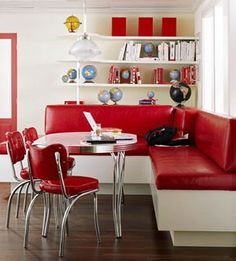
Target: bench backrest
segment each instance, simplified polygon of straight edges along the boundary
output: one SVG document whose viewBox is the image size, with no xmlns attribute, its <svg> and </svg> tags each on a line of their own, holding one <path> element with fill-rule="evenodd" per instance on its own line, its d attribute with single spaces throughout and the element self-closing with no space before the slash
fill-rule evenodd
<svg viewBox="0 0 236 261">
<path fill-rule="evenodd" d="M 236 171 L 236 118 L 229 118 L 201 111 L 199 111 L 196 117 L 195 128 L 195 143 L 198 148 L 207 155 L 219 165 L 223 170 L 228 171 Z"/>
<path fill-rule="evenodd" d="M 174 107 L 167 105 L 157 105 L 159 106 L 141 105 L 49 105 L 46 107 L 45 118 L 45 134 L 63 132 L 90 131 L 91 129 L 83 113 L 85 111 L 91 112 L 96 122 L 101 123 L 102 127 L 110 127 L 121 128 L 123 132 L 127 132 L 136 134 L 139 136 L 143 136 L 149 130 L 164 125 L 173 125 L 174 113 Z"/>
</svg>

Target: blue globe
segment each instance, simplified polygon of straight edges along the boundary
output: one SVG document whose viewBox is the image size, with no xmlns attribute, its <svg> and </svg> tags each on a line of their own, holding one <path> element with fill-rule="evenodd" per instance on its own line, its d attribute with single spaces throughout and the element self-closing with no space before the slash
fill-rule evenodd
<svg viewBox="0 0 236 261">
<path fill-rule="evenodd" d="M 170 71 L 169 75 L 172 82 L 174 80 L 175 81 L 179 81 L 180 77 L 180 71 L 176 69 L 175 69 L 171 71 Z"/>
<path fill-rule="evenodd" d="M 147 92 L 147 96 L 149 99 L 153 99 L 155 95 L 154 91 L 149 91 Z"/>
<path fill-rule="evenodd" d="M 145 45 L 144 43 L 143 49 L 145 54 L 147 55 L 151 55 L 153 53 L 154 49 L 154 45 L 151 43 L 146 43 Z"/>
<path fill-rule="evenodd" d="M 92 82 L 92 80 L 96 77 L 97 71 L 95 66 L 91 65 L 87 65 L 83 67 L 82 70 L 82 75 L 85 80 L 85 82 Z"/>
<path fill-rule="evenodd" d="M 110 98 L 115 104 L 120 100 L 122 99 L 123 95 L 122 91 L 118 88 L 117 87 L 113 87 L 110 91 Z"/>
<path fill-rule="evenodd" d="M 110 99 L 110 92 L 106 90 L 100 90 L 98 93 L 98 100 L 104 104 L 107 104 Z"/>
<path fill-rule="evenodd" d="M 122 78 L 127 80 L 128 78 L 129 80 L 130 75 L 130 71 L 127 69 L 126 69 L 121 72 L 121 76 Z"/>
<path fill-rule="evenodd" d="M 67 75 L 70 80 L 69 82 L 75 82 L 75 81 L 77 77 L 77 70 L 72 68 L 67 71 Z"/>
</svg>

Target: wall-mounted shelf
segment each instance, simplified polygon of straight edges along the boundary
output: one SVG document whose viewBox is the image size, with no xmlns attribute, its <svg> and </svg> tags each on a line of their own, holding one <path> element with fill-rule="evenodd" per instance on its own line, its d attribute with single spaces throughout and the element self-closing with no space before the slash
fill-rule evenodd
<svg viewBox="0 0 236 261">
<path fill-rule="evenodd" d="M 170 88 L 171 84 L 172 83 L 166 84 L 117 84 L 99 83 L 65 83 L 63 84 L 62 82 L 62 86 L 67 87 L 83 87 L 87 88 L 94 87 L 102 87 L 104 88 L 109 87 L 134 88 Z M 191 87 L 196 87 L 196 85 L 188 85 Z"/>
<path fill-rule="evenodd" d="M 168 45 L 169 47 L 169 53 L 171 48 L 177 49 L 175 46 L 182 44 L 181 42 L 191 43 L 195 41 L 194 48 L 187 52 L 191 54 L 193 49 L 196 55 L 196 43 L 200 37 L 188 36 L 167 37 L 155 36 L 148 37 L 144 36 L 111 36 L 89 33 L 88 35 L 94 40 L 102 41 L 101 48 L 103 48 L 103 55 L 95 59 L 85 60 L 82 61 L 71 56 L 59 60 L 60 63 L 68 64 L 69 66 L 77 69 L 78 73 L 77 83 L 64 83 L 60 84 L 65 87 L 75 87 L 77 94 L 77 100 L 79 103 L 80 97 L 80 88 L 92 88 L 90 87 L 109 88 L 115 87 L 124 88 L 162 88 L 169 89 L 172 83 L 162 84 L 151 84 L 152 80 L 152 75 L 156 69 L 164 69 L 163 81 L 155 80 L 153 82 L 169 82 L 169 71 L 176 69 L 181 70 L 185 67 L 194 67 L 200 63 L 194 59 L 197 57 L 194 55 L 178 56 L 177 60 L 170 60 L 171 56 L 167 55 L 156 57 L 145 57 L 143 50 L 143 44 L 149 42 L 153 43 L 155 50 L 153 54 L 155 56 L 159 56 L 159 45 Z M 114 66 L 119 67 L 119 73 L 123 66 L 124 67 L 132 68 L 132 66 L 138 68 L 141 78 L 142 84 L 130 84 L 128 83 L 116 84 L 106 83 L 110 81 L 110 68 Z M 98 73 L 98 77 L 96 79 L 99 83 L 83 83 L 84 80 L 81 74 L 80 68 L 87 64 L 96 65 Z M 126 46 L 132 43 L 135 45 L 137 43 L 140 47 L 138 54 L 127 58 L 126 50 Z M 83 34 L 73 33 L 69 33 L 60 36 L 74 41 L 79 38 Z M 196 84 L 188 86 L 195 88 Z M 168 48 L 165 47 L 165 53 Z M 115 40 L 114 44 L 110 43 Z M 179 48 L 178 46 L 178 52 L 180 54 Z M 130 50 L 129 54 L 133 52 Z M 158 46 L 158 52 L 156 51 Z"/>
<path fill-rule="evenodd" d="M 153 65 L 157 64 L 166 65 L 164 64 L 169 65 L 173 64 L 178 65 L 185 64 L 183 65 L 194 64 L 198 64 L 198 61 L 161 61 L 150 58 L 150 60 L 147 59 L 130 61 L 122 60 L 93 60 L 81 61 L 71 58 L 67 58 L 69 59 L 63 59 L 59 60 L 59 62 L 70 63 L 78 63 L 85 64 L 83 63 L 100 64 L 141 64 L 153 64 Z"/>
</svg>

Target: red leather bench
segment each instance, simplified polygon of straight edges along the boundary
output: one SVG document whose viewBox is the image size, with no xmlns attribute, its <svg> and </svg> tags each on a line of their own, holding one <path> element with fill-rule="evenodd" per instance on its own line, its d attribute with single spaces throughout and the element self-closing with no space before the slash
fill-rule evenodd
<svg viewBox="0 0 236 261">
<path fill-rule="evenodd" d="M 90 111 L 97 122 L 102 124 L 102 127 L 113 127 L 120 128 L 125 132 L 136 133 L 138 138 L 138 146 L 136 150 L 128 153 L 127 161 L 135 158 L 126 169 L 125 179 L 132 174 L 131 182 L 143 183 L 139 169 L 145 168 L 146 182 L 150 183 L 158 230 L 169 230 L 174 245 L 179 246 L 236 246 L 236 134 L 236 119 L 219 116 L 196 109 L 184 108 L 178 108 L 170 106 L 157 106 L 123 105 L 112 106 L 98 105 L 50 105 L 46 107 L 45 122 L 45 133 L 83 131 L 90 131 L 90 128 L 84 116 L 82 111 Z M 189 134 L 191 145 L 187 147 L 148 147 L 143 135 L 149 130 L 163 125 L 174 126 L 185 133 Z M 96 167 L 96 174 L 99 179 L 104 177 L 104 166 L 108 161 L 107 157 L 101 166 L 102 172 L 98 174 L 100 168 Z M 142 166 L 142 158 L 148 159 L 149 165 Z M 84 171 L 88 170 L 90 160 L 85 164 Z"/>
<path fill-rule="evenodd" d="M 193 145 L 188 147 L 149 147 L 150 155 L 156 176 L 156 185 L 158 189 L 163 189 L 220 190 L 236 190 L 236 119 L 228 118 L 201 111 L 193 110 L 177 110 L 177 114 L 182 114 L 185 122 L 180 122 L 186 126 L 175 123 L 186 133 L 190 133 Z"/>
</svg>

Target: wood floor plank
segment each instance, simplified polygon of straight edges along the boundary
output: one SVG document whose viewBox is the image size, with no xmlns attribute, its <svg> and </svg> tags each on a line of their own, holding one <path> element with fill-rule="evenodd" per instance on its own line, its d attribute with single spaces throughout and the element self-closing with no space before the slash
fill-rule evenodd
<svg viewBox="0 0 236 261">
<path fill-rule="evenodd" d="M 125 204 L 122 208 L 123 215 L 122 222 L 123 235 L 122 239 L 115 239 L 113 226 L 111 202 L 111 195 L 99 195 L 99 217 L 102 243 L 98 245 L 96 240 L 93 222 L 92 198 L 88 197 L 80 200 L 78 204 L 74 207 L 70 216 L 70 234 L 66 239 L 65 256 L 61 260 L 101 261 L 203 261 L 236 261 L 236 248 L 213 248 L 191 247 L 173 247 L 171 241 L 169 233 L 157 230 L 155 220 L 152 204 L 152 200 L 150 196 L 131 196 L 127 195 L 125 199 Z M 51 220 L 48 238 L 41 238 L 42 215 L 43 207 L 41 199 L 37 202 L 31 219 L 28 250 L 23 248 L 24 216 L 21 211 L 19 219 L 15 219 L 14 214 L 14 207 L 11 216 L 10 229 L 5 229 L 5 218 L 9 186 L 0 183 L 0 261 L 32 261 L 42 260 L 47 261 L 60 260 L 58 257 L 59 231 L 55 226 L 53 216 Z"/>
</svg>

